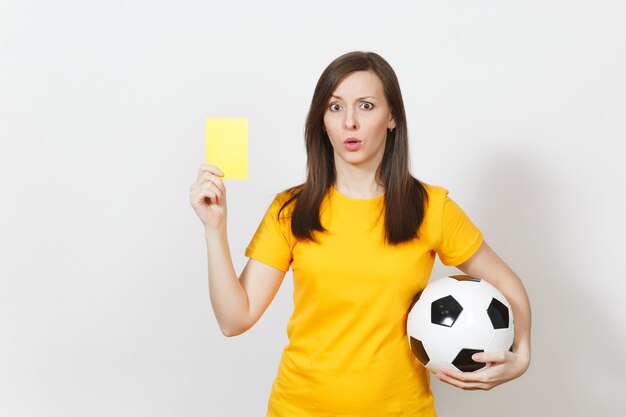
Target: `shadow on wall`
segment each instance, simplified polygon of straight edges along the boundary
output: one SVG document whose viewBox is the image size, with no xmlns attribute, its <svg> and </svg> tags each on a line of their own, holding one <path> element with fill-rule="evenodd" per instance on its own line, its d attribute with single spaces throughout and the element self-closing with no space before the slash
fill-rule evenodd
<svg viewBox="0 0 626 417">
<path fill-rule="evenodd" d="M 533 314 L 531 367 L 522 377 L 487 392 L 463 391 L 431 378 L 439 416 L 465 416 L 470 409 L 471 415 L 494 416 L 588 416 L 592 415 L 615 416 L 623 412 L 623 376 L 626 370 L 623 358 L 626 346 L 619 329 L 624 323 L 612 317 L 602 299 L 595 298 L 584 289 L 592 285 L 602 285 L 602 272 L 591 257 L 590 245 L 604 244 L 600 236 L 591 236 L 593 227 L 584 223 L 589 213 L 572 213 L 566 218 L 578 220 L 569 224 L 563 222 L 562 210 L 586 210 L 575 201 L 580 195 L 564 188 L 559 182 L 558 168 L 542 161 L 540 155 L 527 155 L 521 153 L 501 154 L 474 169 L 476 182 L 472 189 L 476 199 L 466 204 L 473 220 L 482 230 L 488 243 L 521 277 L 529 295 Z M 590 284 L 590 280 L 596 280 L 598 284 Z"/>
</svg>

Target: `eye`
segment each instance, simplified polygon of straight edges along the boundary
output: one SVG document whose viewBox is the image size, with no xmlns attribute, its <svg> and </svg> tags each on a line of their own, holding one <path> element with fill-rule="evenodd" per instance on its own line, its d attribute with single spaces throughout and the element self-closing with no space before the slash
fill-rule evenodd
<svg viewBox="0 0 626 417">
<path fill-rule="evenodd" d="M 339 104 L 335 103 L 334 103 L 329 106 L 330 111 L 336 111 L 339 109 L 334 106 L 342 107 Z"/>
<path fill-rule="evenodd" d="M 368 102 L 363 102 L 362 107 L 363 108 L 366 110 L 370 110 L 375 107 L 374 106 L 372 103 Z"/>
</svg>

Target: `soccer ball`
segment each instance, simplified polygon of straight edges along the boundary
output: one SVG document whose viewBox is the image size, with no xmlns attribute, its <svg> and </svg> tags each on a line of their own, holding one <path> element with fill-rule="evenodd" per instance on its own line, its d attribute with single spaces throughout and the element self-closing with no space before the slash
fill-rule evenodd
<svg viewBox="0 0 626 417">
<path fill-rule="evenodd" d="M 465 372 L 472 372 L 488 365 L 471 360 L 472 355 L 479 352 L 509 351 L 513 343 L 514 329 L 512 309 L 504 296 L 494 287 L 484 280 L 464 275 L 454 275 L 435 280 L 428 284 L 423 291 L 416 296 L 416 300 L 410 310 L 407 321 L 407 333 L 411 350 L 423 365 L 432 372 L 447 368 L 455 369 Z"/>
</svg>

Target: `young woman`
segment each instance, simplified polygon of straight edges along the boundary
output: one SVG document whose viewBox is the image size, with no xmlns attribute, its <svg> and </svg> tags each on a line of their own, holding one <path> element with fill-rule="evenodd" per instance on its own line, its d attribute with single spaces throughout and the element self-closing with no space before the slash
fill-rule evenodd
<svg viewBox="0 0 626 417">
<path fill-rule="evenodd" d="M 406 320 L 413 297 L 426 285 L 436 257 L 470 275 L 485 279 L 501 291 L 510 302 L 516 320 L 514 345 L 511 352 L 481 353 L 473 359 L 493 365 L 471 373 L 440 371 L 435 377 L 460 388 L 487 390 L 524 374 L 530 363 L 530 305 L 521 280 L 484 241 L 481 233 L 443 188 L 417 181 L 409 172 L 408 134 L 403 102 L 395 72 L 383 58 L 372 52 L 350 52 L 335 59 L 322 74 L 315 89 L 306 124 L 307 182 L 277 194 L 245 252 L 249 259 L 239 278 L 234 270 L 226 234 L 226 190 L 218 167 L 203 165 L 190 191 L 191 204 L 206 228 L 210 298 L 219 324 L 226 337 L 241 334 L 255 324 L 271 302 L 290 266 L 294 274 L 294 311 L 288 325 L 289 344 L 284 350 L 268 404 L 268 417 L 331 416 L 435 416 L 434 404 L 427 371 L 414 356 L 407 343 Z"/>
</svg>

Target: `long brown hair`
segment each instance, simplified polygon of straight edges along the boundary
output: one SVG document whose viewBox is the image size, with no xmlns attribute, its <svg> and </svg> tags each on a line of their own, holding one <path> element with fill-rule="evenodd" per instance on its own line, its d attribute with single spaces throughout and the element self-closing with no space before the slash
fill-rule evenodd
<svg viewBox="0 0 626 417">
<path fill-rule="evenodd" d="M 387 132 L 384 154 L 376 173 L 376 181 L 384 186 L 385 228 L 385 241 L 390 244 L 398 244 L 418 237 L 418 231 L 423 219 L 427 197 L 425 187 L 409 173 L 408 132 L 405 112 L 399 84 L 395 73 L 390 65 L 378 54 L 371 52 L 354 51 L 345 54 L 337 58 L 329 64 L 320 77 L 315 88 L 305 126 L 305 142 L 307 154 L 307 177 L 304 183 L 287 190 L 290 196 L 283 204 L 277 216 L 291 203 L 295 201 L 291 215 L 291 231 L 296 238 L 317 242 L 313 232 L 326 230 L 321 223 L 319 212 L 324 196 L 335 182 L 336 176 L 333 148 L 322 127 L 328 101 L 339 83 L 349 74 L 356 71 L 373 71 L 382 81 L 384 94 L 389 105 L 395 122 L 395 130 Z"/>
</svg>

